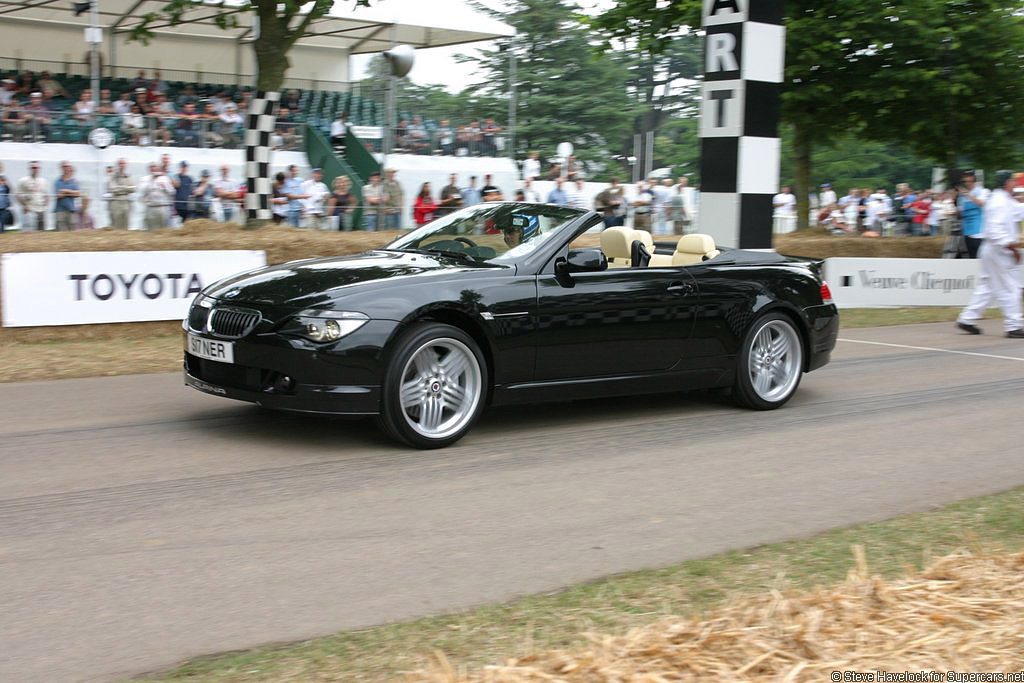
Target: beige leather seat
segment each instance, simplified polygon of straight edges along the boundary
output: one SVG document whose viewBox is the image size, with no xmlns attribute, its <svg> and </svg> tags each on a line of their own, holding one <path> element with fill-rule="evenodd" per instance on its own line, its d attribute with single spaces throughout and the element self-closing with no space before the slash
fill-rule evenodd
<svg viewBox="0 0 1024 683">
<path fill-rule="evenodd" d="M 608 261 L 609 268 L 627 268 L 631 266 L 631 259 L 630 248 L 632 241 L 632 231 L 624 227 L 612 227 L 600 232 L 600 247 Z"/>
<path fill-rule="evenodd" d="M 721 253 L 716 247 L 712 237 L 705 234 L 691 234 L 682 236 L 677 243 L 675 251 L 672 255 L 657 254 L 652 257 L 650 267 L 661 267 L 687 265 L 694 265 L 717 256 Z"/>
</svg>

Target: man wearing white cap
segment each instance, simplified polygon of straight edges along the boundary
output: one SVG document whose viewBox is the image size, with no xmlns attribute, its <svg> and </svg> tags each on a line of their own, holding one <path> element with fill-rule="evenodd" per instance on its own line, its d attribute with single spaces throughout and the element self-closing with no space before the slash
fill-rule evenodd
<svg viewBox="0 0 1024 683">
<path fill-rule="evenodd" d="M 1022 258 L 1018 250 L 1021 246 L 1017 226 L 1024 217 L 1024 205 L 1013 198 L 1013 173 L 1001 170 L 996 176 L 996 188 L 985 204 L 983 241 L 978 254 L 981 270 L 978 283 L 970 302 L 958 318 L 956 327 L 970 334 L 980 334 L 981 330 L 976 324 L 994 298 L 1003 310 L 1005 335 L 1010 338 L 1024 338 L 1024 323 L 1021 316 L 1021 286 L 1016 272 Z"/>
</svg>

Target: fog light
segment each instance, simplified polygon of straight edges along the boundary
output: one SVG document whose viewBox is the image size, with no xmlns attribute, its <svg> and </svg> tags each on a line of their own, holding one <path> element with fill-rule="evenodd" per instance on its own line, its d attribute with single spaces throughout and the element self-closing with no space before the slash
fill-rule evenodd
<svg viewBox="0 0 1024 683">
<path fill-rule="evenodd" d="M 275 391 L 284 392 L 290 391 L 294 388 L 295 382 L 290 376 L 282 376 L 275 380 L 274 385 L 273 384 Z"/>
</svg>

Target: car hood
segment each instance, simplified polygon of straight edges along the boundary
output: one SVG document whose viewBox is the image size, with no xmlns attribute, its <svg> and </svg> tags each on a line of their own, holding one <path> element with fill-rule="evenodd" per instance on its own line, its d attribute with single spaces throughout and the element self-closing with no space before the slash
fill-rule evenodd
<svg viewBox="0 0 1024 683">
<path fill-rule="evenodd" d="M 302 307 L 314 307 L 343 295 L 347 288 L 374 286 L 416 278 L 448 277 L 455 273 L 488 270 L 505 267 L 487 263 L 475 264 L 439 255 L 378 250 L 351 256 L 299 260 L 246 272 L 217 282 L 203 291 L 204 295 L 230 303 L 277 306 L 287 304 Z"/>
</svg>

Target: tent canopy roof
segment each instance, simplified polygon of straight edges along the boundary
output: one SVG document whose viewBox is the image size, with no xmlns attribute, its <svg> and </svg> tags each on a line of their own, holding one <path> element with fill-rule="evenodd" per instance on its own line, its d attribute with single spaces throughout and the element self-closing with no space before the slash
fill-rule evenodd
<svg viewBox="0 0 1024 683">
<path fill-rule="evenodd" d="M 313 22 L 308 35 L 298 41 L 296 45 L 349 50 L 350 54 L 372 53 L 386 50 L 393 44 L 408 44 L 416 48 L 438 47 L 487 40 L 514 35 L 515 29 L 467 7 L 465 3 L 454 0 L 431 0 L 382 2 L 372 7 L 352 7 L 351 1 L 339 0 L 327 16 Z M 161 19 L 151 23 L 150 28 L 156 36 L 165 35 L 214 39 L 252 41 L 255 14 L 246 11 L 250 4 L 242 0 L 225 0 L 218 2 L 207 0 L 185 12 L 179 25 L 173 27 Z M 0 24 L 7 18 L 42 24 L 89 27 L 89 12 L 74 17 L 71 0 L 0 0 Z M 167 4 L 167 0 L 95 0 L 98 4 L 99 26 L 119 34 L 129 32 L 143 21 L 145 15 L 158 12 Z M 223 30 L 216 25 L 215 17 L 225 13 L 237 14 L 239 27 Z"/>
</svg>

